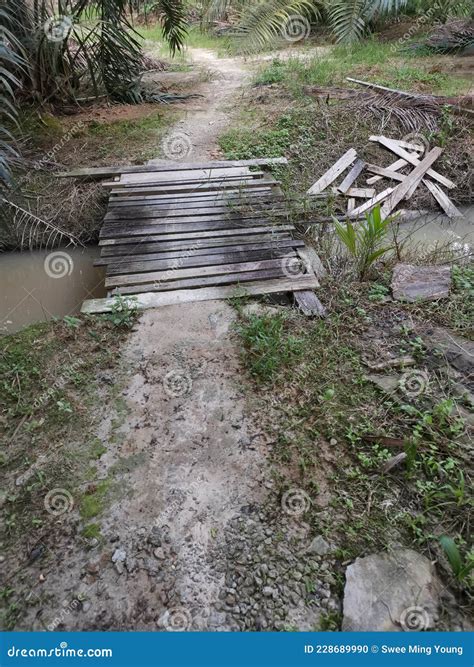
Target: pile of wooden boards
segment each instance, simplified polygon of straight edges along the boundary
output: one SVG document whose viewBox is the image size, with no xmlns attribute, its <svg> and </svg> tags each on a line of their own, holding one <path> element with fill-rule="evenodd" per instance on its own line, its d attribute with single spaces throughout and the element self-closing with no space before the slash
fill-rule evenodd
<svg viewBox="0 0 474 667">
<path fill-rule="evenodd" d="M 387 167 L 383 167 L 363 161 L 354 149 L 350 149 L 309 189 L 308 194 L 312 196 L 320 195 L 331 187 L 330 192 L 336 195 L 342 195 L 348 198 L 347 207 L 347 215 L 349 219 L 359 219 L 378 204 L 382 206 L 381 211 L 383 220 L 393 213 L 400 202 L 410 199 L 420 185 L 427 188 L 446 214 L 452 219 L 463 216 L 439 185 L 451 189 L 457 187 L 454 183 L 431 167 L 443 152 L 438 146 L 427 152 L 425 145 L 379 136 L 370 136 L 370 140 L 384 146 L 399 158 Z M 391 181 L 393 184 L 378 191 L 372 185 L 384 179 Z M 362 177 L 363 172 L 370 174 L 363 187 L 356 187 L 356 180 Z M 337 187 L 333 185 L 338 178 L 349 169 L 348 173 Z M 357 203 L 357 199 L 363 199 L 362 203 Z"/>
</svg>

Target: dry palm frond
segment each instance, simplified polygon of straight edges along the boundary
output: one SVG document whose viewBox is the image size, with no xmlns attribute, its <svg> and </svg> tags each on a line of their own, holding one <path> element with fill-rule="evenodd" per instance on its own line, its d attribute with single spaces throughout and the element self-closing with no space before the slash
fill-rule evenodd
<svg viewBox="0 0 474 667">
<path fill-rule="evenodd" d="M 2 198 L 1 205 L 9 208 L 13 215 L 8 224 L 12 226 L 17 237 L 21 248 L 28 247 L 31 249 L 44 247 L 46 248 L 55 246 L 67 241 L 67 245 L 83 245 L 77 237 L 70 233 L 61 229 L 56 225 L 37 216 L 9 200 Z"/>
</svg>

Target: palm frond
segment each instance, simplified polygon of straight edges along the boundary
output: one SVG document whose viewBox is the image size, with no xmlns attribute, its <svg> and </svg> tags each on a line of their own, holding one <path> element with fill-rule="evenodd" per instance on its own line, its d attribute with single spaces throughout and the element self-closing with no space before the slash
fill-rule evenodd
<svg viewBox="0 0 474 667">
<path fill-rule="evenodd" d="M 18 239 L 19 248 L 29 247 L 30 249 L 43 247 L 47 248 L 66 243 L 69 245 L 83 245 L 81 241 L 72 234 L 63 230 L 56 225 L 37 216 L 11 201 L 1 197 L 0 203 L 11 211 L 12 217 L 8 224 L 12 227 L 15 234 Z"/>
<path fill-rule="evenodd" d="M 247 3 L 242 12 L 240 24 L 238 29 L 239 47 L 242 52 L 253 52 L 271 44 L 277 39 L 282 37 L 282 32 L 287 24 L 293 17 L 298 16 L 309 19 L 311 17 L 316 18 L 320 15 L 318 5 L 314 0 L 265 0 L 255 3 Z"/>
<path fill-rule="evenodd" d="M 163 34 L 169 45 L 172 55 L 182 49 L 187 33 L 187 24 L 188 24 L 186 7 L 183 0 L 159 0 L 159 6 L 162 12 L 162 22 Z"/>
</svg>

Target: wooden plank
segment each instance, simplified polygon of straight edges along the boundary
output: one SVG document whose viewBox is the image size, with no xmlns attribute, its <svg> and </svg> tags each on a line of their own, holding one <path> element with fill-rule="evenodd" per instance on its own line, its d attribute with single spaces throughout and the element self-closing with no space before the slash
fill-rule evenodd
<svg viewBox="0 0 474 667">
<path fill-rule="evenodd" d="M 135 242 L 128 245 L 107 246 L 102 248 L 102 258 L 107 259 L 108 257 L 126 255 L 136 251 L 143 254 L 161 252 L 176 250 L 185 250 L 201 248 L 207 249 L 238 244 L 249 245 L 261 242 L 283 241 L 294 240 L 288 232 L 278 233 L 272 232 L 267 234 L 258 234 L 247 237 L 243 236 L 233 236 L 214 239 L 192 240 L 148 243 L 146 242 Z M 296 243 L 305 243 L 301 241 L 295 241 Z"/>
<path fill-rule="evenodd" d="M 142 203 L 153 202 L 157 202 L 163 204 L 173 202 L 182 202 L 186 203 L 196 201 L 210 201 L 222 199 L 236 199 L 246 197 L 251 198 L 263 195 L 278 195 L 278 189 L 272 188 L 275 182 L 271 180 L 271 184 L 266 186 L 248 189 L 243 188 L 219 190 L 207 192 L 195 192 L 159 195 L 155 194 L 148 195 L 144 194 L 137 194 L 136 196 L 126 195 L 116 195 L 112 193 L 109 198 L 109 203 L 113 204 L 118 203 L 125 203 L 138 201 Z"/>
<path fill-rule="evenodd" d="M 140 309 L 156 308 L 169 305 L 174 305 L 188 302 L 224 299 L 247 296 L 315 289 L 316 278 L 309 276 L 302 276 L 294 279 L 278 279 L 251 283 L 242 288 L 238 286 L 224 286 L 199 289 L 178 290 L 170 292 L 141 294 L 136 297 L 136 305 Z M 117 302 L 114 298 L 88 300 L 84 302 L 81 311 L 85 314 L 94 314 L 111 312 Z"/>
<path fill-rule="evenodd" d="M 381 202 L 388 197 L 393 192 L 394 188 L 388 188 L 366 202 L 360 206 L 352 210 L 349 214 L 349 218 L 354 218 L 358 217 L 371 209 L 376 205 Z"/>
<path fill-rule="evenodd" d="M 124 216 L 117 216 L 114 214 L 107 214 L 104 219 L 104 227 L 117 227 L 125 225 L 129 225 L 174 224 L 196 223 L 219 220 L 236 221 L 244 219 L 260 218 L 268 216 L 269 218 L 276 217 L 288 217 L 290 213 L 287 208 L 268 208 L 260 207 L 253 209 L 248 207 L 241 210 L 237 210 L 224 207 L 223 211 L 211 209 L 206 213 L 193 212 L 191 216 L 185 211 L 174 211 L 175 215 L 169 215 L 168 212 L 161 212 L 141 213 Z"/>
<path fill-rule="evenodd" d="M 281 267 L 263 270 L 235 273 L 229 276 L 223 275 L 219 275 L 208 277 L 189 278 L 168 283 L 154 283 L 146 285 L 139 285 L 117 288 L 111 292 L 123 295 L 132 295 L 144 293 L 168 292 L 174 290 L 180 290 L 190 288 L 202 288 L 212 286 L 235 284 L 280 278 L 285 277 Z"/>
<path fill-rule="evenodd" d="M 404 149 L 399 146 L 395 141 L 382 136 L 371 136 L 368 140 L 378 142 L 411 164 L 416 167 L 419 166 L 420 162 L 419 158 L 415 157 Z M 432 169 L 428 169 L 427 176 L 428 176 L 449 188 L 454 188 L 457 186 L 451 181 Z"/>
<path fill-rule="evenodd" d="M 356 202 L 355 198 L 349 198 L 347 204 L 347 213 L 349 214 L 354 210 L 356 206 Z"/>
<path fill-rule="evenodd" d="M 308 195 L 315 195 L 320 193 L 325 189 L 357 159 L 357 152 L 353 149 L 349 149 L 329 170 L 325 172 L 321 178 L 308 190 Z"/>
<path fill-rule="evenodd" d="M 221 254 L 224 252 L 244 252 L 258 250 L 284 249 L 288 252 L 293 248 L 304 246 L 304 241 L 296 241 L 290 238 L 282 241 L 270 241 L 251 244 L 233 245 L 219 246 L 212 248 L 193 248 L 186 250 L 165 251 L 145 254 L 133 253 L 122 256 L 118 256 L 106 257 L 95 261 L 94 266 L 124 263 L 128 263 L 137 261 L 141 262 L 152 261 L 162 259 L 175 259 L 178 261 L 183 258 L 201 256 L 210 257 L 216 254 Z"/>
<path fill-rule="evenodd" d="M 271 259 L 251 262 L 242 262 L 231 264 L 216 265 L 196 268 L 173 268 L 168 270 L 151 272 L 134 275 L 119 275 L 106 277 L 105 285 L 107 288 L 115 286 L 118 287 L 158 282 L 163 282 L 170 283 L 175 280 L 190 278 L 223 275 L 233 275 L 240 272 L 258 271 L 263 269 L 274 268 L 278 268 L 282 271 L 282 263 L 281 259 Z"/>
<path fill-rule="evenodd" d="M 228 236 L 238 236 L 249 237 L 254 234 L 279 232 L 292 231 L 295 229 L 293 225 L 283 225 L 275 227 L 268 225 L 238 229 L 222 230 L 188 233 L 181 233 L 158 235 L 147 235 L 140 237 L 131 237 L 104 239 L 99 241 L 99 246 L 105 246 L 128 245 L 143 242 L 180 241 L 195 239 L 199 239 L 222 238 Z"/>
<path fill-rule="evenodd" d="M 246 174 L 239 174 L 226 176 L 224 175 L 208 176 L 207 178 L 197 177 L 188 178 L 184 177 L 180 178 L 163 180 L 159 179 L 152 179 L 136 181 L 130 181 L 121 179 L 118 183 L 114 181 L 107 181 L 102 183 L 103 188 L 114 188 L 118 187 L 125 188 L 138 188 L 152 186 L 159 186 L 165 188 L 175 185 L 182 185 L 209 183 L 244 181 L 259 180 L 265 176 L 264 172 L 260 171 Z"/>
<path fill-rule="evenodd" d="M 311 317 L 316 316 L 324 318 L 327 314 L 326 310 L 314 293 L 313 291 L 300 291 L 294 292 L 295 301 L 299 308 L 305 316 Z"/>
<path fill-rule="evenodd" d="M 463 218 L 464 216 L 456 207 L 447 195 L 443 192 L 439 186 L 433 183 L 427 179 L 423 179 L 422 181 L 448 216 L 453 219 Z"/>
<path fill-rule="evenodd" d="M 100 232 L 100 239 L 111 238 L 118 238 L 151 235 L 155 235 L 175 233 L 181 233 L 190 235 L 195 232 L 204 231 L 227 230 L 232 230 L 245 229 L 246 227 L 257 226 L 267 224 L 269 229 L 273 228 L 280 231 L 280 225 L 276 222 L 272 224 L 268 220 L 252 217 L 254 218 L 236 220 L 230 221 L 226 220 L 206 221 L 195 223 L 173 223 L 159 222 L 155 224 L 143 225 L 103 226 Z"/>
<path fill-rule="evenodd" d="M 376 190 L 372 188 L 350 188 L 347 192 L 347 196 L 351 198 L 370 198 L 375 196 Z"/>
<path fill-rule="evenodd" d="M 386 169 L 392 172 L 397 172 L 401 169 L 409 164 L 406 160 L 400 159 L 389 165 Z M 381 180 L 382 180 L 383 176 L 374 176 L 366 180 L 367 185 L 371 185 Z M 377 165 L 371 165 L 373 167 Z"/>
<path fill-rule="evenodd" d="M 380 175 L 382 177 L 384 177 L 401 182 L 406 178 L 406 174 L 401 174 L 395 171 L 388 168 L 383 168 L 376 165 L 367 164 L 367 170 L 372 173 Z M 372 180 L 368 178 L 367 183 Z M 402 161 L 407 165 L 406 161 Z"/>
<path fill-rule="evenodd" d="M 121 166 L 97 167 L 81 168 L 55 174 L 57 178 L 105 178 L 123 174 L 162 172 L 219 168 L 228 168 L 248 166 L 264 166 L 287 165 L 289 161 L 283 157 L 277 158 L 270 158 L 243 160 L 214 161 L 199 163 L 189 163 L 170 161 L 163 161 L 163 164 L 156 164 Z"/>
<path fill-rule="evenodd" d="M 209 178 L 224 178 L 232 176 L 251 176 L 254 174 L 262 174 L 265 172 L 259 171 L 251 172 L 248 167 L 241 167 L 237 168 L 223 168 L 192 170 L 184 170 L 169 172 L 159 172 L 161 173 L 152 172 L 129 174 L 120 175 L 119 183 L 124 184 L 137 184 L 149 182 L 155 183 L 162 182 L 169 184 L 170 182 L 181 181 L 185 179 L 196 180 L 205 180 Z"/>
<path fill-rule="evenodd" d="M 228 208 L 262 203 L 268 205 L 275 203 L 279 203 L 289 201 L 285 196 L 274 193 L 269 190 L 265 191 L 252 191 L 245 195 L 232 195 L 228 196 L 227 193 L 220 194 L 216 196 L 198 196 L 190 198 L 162 200 L 158 199 L 130 198 L 126 197 L 121 200 L 109 199 L 108 212 L 123 211 L 131 211 L 137 208 L 146 208 L 150 207 L 159 210 L 187 209 L 191 210 L 195 208 L 208 208 L 218 206 L 225 206 Z"/>
<path fill-rule="evenodd" d="M 404 181 L 397 186 L 393 191 L 389 199 L 383 207 L 382 212 L 383 218 L 386 218 L 406 195 L 406 194 L 420 183 L 424 175 L 429 171 L 432 164 L 438 159 L 442 152 L 442 148 L 433 148 L 413 171 L 406 177 Z"/>
<path fill-rule="evenodd" d="M 179 266 L 183 268 L 202 267 L 223 264 L 233 264 L 241 262 L 273 259 L 284 256 L 288 254 L 288 248 L 278 249 L 279 248 L 272 249 L 238 252 L 229 252 L 206 256 L 186 257 L 179 260 Z M 166 259 L 141 262 L 139 261 L 123 262 L 116 264 L 112 264 L 108 266 L 108 276 L 126 274 L 145 273 L 153 271 L 167 270 L 176 268 L 177 263 L 177 259 Z"/>
<path fill-rule="evenodd" d="M 164 187 L 151 185 L 146 187 L 126 188 L 121 188 L 119 184 L 115 184 L 115 190 L 112 190 L 112 194 L 131 196 L 157 194 L 198 193 L 203 192 L 218 192 L 230 189 L 240 189 L 241 193 L 249 189 L 260 188 L 263 186 L 273 188 L 282 184 L 278 181 L 261 179 L 253 179 L 248 181 L 242 180 L 237 181 L 211 182 L 207 182 L 196 185 L 189 184 Z"/>
<path fill-rule="evenodd" d="M 365 162 L 359 158 L 358 158 L 349 172 L 337 189 L 343 194 L 346 194 L 358 177 L 363 170 L 365 165 Z"/>
</svg>

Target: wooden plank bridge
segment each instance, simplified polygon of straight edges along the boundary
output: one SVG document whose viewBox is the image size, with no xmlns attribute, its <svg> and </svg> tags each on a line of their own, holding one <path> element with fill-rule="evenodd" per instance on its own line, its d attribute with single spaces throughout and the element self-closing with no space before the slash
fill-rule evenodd
<svg viewBox="0 0 474 667">
<path fill-rule="evenodd" d="M 321 305 L 312 290 L 318 287 L 318 282 L 305 252 L 305 242 L 294 238 L 294 226 L 290 222 L 278 181 L 260 168 L 272 163 L 285 164 L 285 159 L 185 164 L 173 162 L 138 167 L 80 170 L 66 175 L 91 178 L 111 178 L 102 184 L 109 190 L 108 208 L 100 234 L 101 259 L 96 263 L 106 267 L 107 298 L 84 301 L 82 312 L 91 314 L 111 311 L 117 295 L 134 296 L 139 308 L 151 308 L 187 302 L 286 292 L 294 293 L 296 302 L 306 314 L 321 314 Z"/>
</svg>

